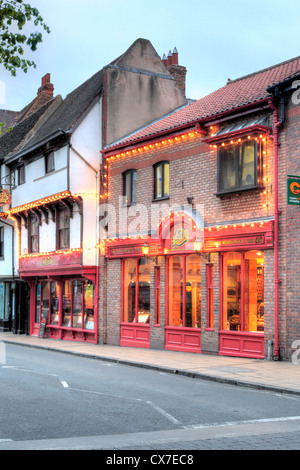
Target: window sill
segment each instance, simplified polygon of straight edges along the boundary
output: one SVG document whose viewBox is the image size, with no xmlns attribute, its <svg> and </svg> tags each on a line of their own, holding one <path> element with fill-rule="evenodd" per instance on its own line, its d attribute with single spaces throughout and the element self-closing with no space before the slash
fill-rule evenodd
<svg viewBox="0 0 300 470">
<path fill-rule="evenodd" d="M 261 191 L 265 188 L 261 186 L 250 186 L 246 188 L 244 188 L 236 189 L 228 191 L 225 191 L 214 193 L 214 195 L 220 198 L 233 195 L 240 195 L 245 192 L 258 190 Z"/>
<path fill-rule="evenodd" d="M 157 202 L 165 200 L 169 200 L 169 196 L 163 196 L 165 197 L 161 197 L 153 199 L 152 202 Z"/>
</svg>

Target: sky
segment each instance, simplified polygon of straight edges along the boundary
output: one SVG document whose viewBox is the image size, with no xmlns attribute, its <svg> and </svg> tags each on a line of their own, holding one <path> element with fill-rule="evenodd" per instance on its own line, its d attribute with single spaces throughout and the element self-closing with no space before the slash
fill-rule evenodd
<svg viewBox="0 0 300 470">
<path fill-rule="evenodd" d="M 55 95 L 60 94 L 63 98 L 74 89 L 103 67 L 126 51 L 137 38 L 149 39 L 160 57 L 177 47 L 179 57 L 179 64 L 187 67 L 186 92 L 188 98 L 198 99 L 225 85 L 229 78 L 234 79 L 290 59 L 300 55 L 300 31 L 299 24 L 300 4 L 299 0 L 186 0 L 87 0 L 24 0 L 38 9 L 46 24 L 50 27 L 51 34 L 43 33 L 43 40 L 35 53 L 28 52 L 23 56 L 35 61 L 37 69 L 30 68 L 26 74 L 20 70 L 15 78 L 0 65 L 0 108 L 19 111 L 34 98 L 41 83 L 41 77 L 50 72 Z M 32 23 L 26 31 L 35 31 L 36 27 Z"/>
</svg>

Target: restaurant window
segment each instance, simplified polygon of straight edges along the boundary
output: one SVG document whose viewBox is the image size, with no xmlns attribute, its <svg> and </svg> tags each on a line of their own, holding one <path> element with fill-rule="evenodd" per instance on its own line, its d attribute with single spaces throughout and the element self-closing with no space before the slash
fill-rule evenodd
<svg viewBox="0 0 300 470">
<path fill-rule="evenodd" d="M 123 174 L 123 195 L 126 199 L 126 204 L 131 204 L 136 202 L 136 193 L 137 175 L 137 171 L 135 170 L 129 170 L 124 173 Z"/>
<path fill-rule="evenodd" d="M 0 227 L 0 258 L 3 258 L 4 256 L 4 227 Z"/>
<path fill-rule="evenodd" d="M 9 319 L 10 307 L 10 283 L 0 282 L 0 319 L 3 320 L 7 320 Z"/>
<path fill-rule="evenodd" d="M 37 216 L 30 216 L 28 222 L 29 230 L 28 249 L 29 253 L 38 253 L 39 251 L 39 221 Z"/>
<path fill-rule="evenodd" d="M 49 173 L 55 170 L 54 153 L 55 152 L 50 152 L 49 154 L 45 155 L 45 169 L 46 173 Z"/>
<path fill-rule="evenodd" d="M 169 197 L 169 162 L 158 162 L 154 167 L 154 199 L 158 199 L 162 198 Z"/>
<path fill-rule="evenodd" d="M 62 308 L 62 325 L 67 327 L 94 330 L 94 286 L 93 282 L 89 280 L 76 279 L 74 280 L 65 280 L 63 283 Z"/>
<path fill-rule="evenodd" d="M 264 332 L 264 253 L 257 251 L 247 251 L 249 252 L 238 253 L 232 252 L 223 254 L 223 329 L 228 330 L 251 332 Z"/>
<path fill-rule="evenodd" d="M 36 285 L 35 308 L 35 322 L 40 323 L 44 318 L 48 324 L 48 322 L 52 323 L 56 315 L 58 315 L 58 284 L 53 281 L 42 281 Z"/>
<path fill-rule="evenodd" d="M 213 273 L 213 265 L 209 264 L 207 264 L 207 328 L 213 328 L 214 326 L 214 292 Z"/>
<path fill-rule="evenodd" d="M 158 325 L 160 324 L 161 316 L 161 298 L 160 300 L 161 292 L 161 280 L 160 267 L 155 267 L 155 324 Z"/>
<path fill-rule="evenodd" d="M 224 146 L 220 146 L 218 152 L 218 194 L 241 191 L 258 187 L 262 182 L 262 143 L 258 140 L 246 140 L 235 144 L 225 144 Z"/>
<path fill-rule="evenodd" d="M 18 168 L 18 185 L 20 185 L 24 183 L 25 183 L 25 167 L 23 164 L 22 166 Z"/>
<path fill-rule="evenodd" d="M 60 249 L 69 248 L 70 242 L 70 216 L 69 212 L 67 208 L 63 209 L 59 209 L 58 212 L 57 233 L 57 249 Z"/>
<path fill-rule="evenodd" d="M 176 255 L 169 257 L 169 277 L 168 295 L 169 309 L 169 326 L 197 327 L 201 327 L 201 258 L 197 255 L 190 255 L 184 256 Z"/>
<path fill-rule="evenodd" d="M 150 260 L 145 258 L 136 259 L 128 258 L 123 261 L 123 322 L 142 323 L 150 323 Z"/>
</svg>

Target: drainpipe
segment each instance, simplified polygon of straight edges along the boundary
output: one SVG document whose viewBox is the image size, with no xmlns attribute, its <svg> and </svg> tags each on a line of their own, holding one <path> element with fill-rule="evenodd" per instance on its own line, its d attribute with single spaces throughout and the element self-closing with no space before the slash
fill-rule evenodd
<svg viewBox="0 0 300 470">
<path fill-rule="evenodd" d="M 269 100 L 269 105 L 273 112 L 274 126 L 273 135 L 268 136 L 273 139 L 274 147 L 274 220 L 274 251 L 275 263 L 274 272 L 275 294 L 275 337 L 273 354 L 274 360 L 279 360 L 279 285 L 281 282 L 278 271 L 279 263 L 279 242 L 278 238 L 279 226 L 279 216 L 281 212 L 278 207 L 278 150 L 280 143 L 278 138 L 279 132 L 283 125 L 285 119 L 284 102 L 284 98 L 281 96 L 281 121 L 279 121 L 278 112 L 277 108 L 274 104 L 273 98 Z"/>
</svg>

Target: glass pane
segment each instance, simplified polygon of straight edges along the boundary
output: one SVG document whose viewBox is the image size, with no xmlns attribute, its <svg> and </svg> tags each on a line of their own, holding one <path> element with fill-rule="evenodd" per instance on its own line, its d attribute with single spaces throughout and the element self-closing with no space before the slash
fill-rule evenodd
<svg viewBox="0 0 300 470">
<path fill-rule="evenodd" d="M 4 308 L 5 290 L 5 284 L 1 282 L 0 285 L 0 319 L 3 319 L 4 317 Z"/>
<path fill-rule="evenodd" d="M 71 281 L 67 280 L 65 280 L 63 286 L 63 295 L 62 304 L 63 302 L 62 309 L 62 325 L 70 327 L 71 325 Z"/>
<path fill-rule="evenodd" d="M 53 324 L 57 325 L 59 320 L 59 287 L 57 283 L 55 282 L 51 282 L 50 291 L 50 307 L 51 311 L 50 312 L 51 317 L 50 318 L 50 323 Z"/>
<path fill-rule="evenodd" d="M 123 322 L 135 322 L 135 313 L 136 291 L 136 259 L 124 259 L 124 270 L 123 293 Z"/>
<path fill-rule="evenodd" d="M 240 175 L 239 186 L 241 187 L 248 186 L 252 186 L 256 184 L 255 177 L 255 170 L 254 163 L 255 161 L 254 154 L 255 156 L 254 149 L 255 151 L 254 142 L 247 142 L 240 146 L 239 153 L 239 165 Z"/>
<path fill-rule="evenodd" d="M 30 221 L 30 226 L 31 246 L 31 252 L 33 253 L 37 253 L 39 249 L 39 225 L 38 220 L 36 217 L 32 217 Z"/>
<path fill-rule="evenodd" d="M 127 203 L 131 203 L 131 173 L 129 172 L 130 173 L 126 173 L 125 178 L 125 191 L 126 201 Z"/>
<path fill-rule="evenodd" d="M 69 242 L 70 222 L 70 218 L 69 214 L 67 210 L 63 210 L 59 211 L 59 248 L 68 248 L 69 246 Z"/>
<path fill-rule="evenodd" d="M 219 177 L 220 191 L 235 189 L 236 184 L 235 177 L 235 148 L 231 146 L 224 148 L 219 149 L 219 173 L 220 171 Z"/>
<path fill-rule="evenodd" d="M 262 252 L 253 251 L 245 253 L 244 270 L 244 331 L 254 332 L 259 331 L 264 331 L 264 281 L 263 277 L 264 261 L 264 255 Z"/>
<path fill-rule="evenodd" d="M 69 246 L 69 229 L 63 229 L 59 231 L 59 247 L 62 248 L 68 248 Z"/>
<path fill-rule="evenodd" d="M 137 173 L 135 170 L 132 175 L 132 193 L 131 202 L 134 203 L 136 202 L 136 191 L 137 177 Z"/>
<path fill-rule="evenodd" d="M 138 323 L 150 323 L 150 260 L 143 258 L 138 261 L 139 270 L 138 285 L 138 320 L 137 318 Z"/>
<path fill-rule="evenodd" d="M 160 320 L 161 314 L 160 316 L 161 309 L 160 294 L 161 296 L 160 277 L 160 267 L 156 267 L 155 270 L 155 293 L 156 291 L 155 298 L 155 322 L 156 324 L 160 324 Z"/>
<path fill-rule="evenodd" d="M 158 165 L 155 170 L 156 186 L 156 191 L 155 198 L 162 197 L 162 165 Z"/>
<path fill-rule="evenodd" d="M 164 196 L 169 196 L 169 163 L 165 163 L 164 166 Z"/>
<path fill-rule="evenodd" d="M 41 320 L 43 319 L 47 319 L 48 322 L 49 314 L 49 299 L 50 301 L 49 291 L 50 283 L 47 281 L 43 281 L 42 284 L 42 292 L 41 311 Z"/>
<path fill-rule="evenodd" d="M 73 282 L 73 303 L 72 308 L 73 306 L 72 316 L 73 320 L 72 322 L 72 326 L 76 328 L 82 328 L 82 314 L 83 290 L 82 281 L 80 280 L 76 280 L 74 281 Z"/>
<path fill-rule="evenodd" d="M 84 328 L 86 329 L 93 330 L 94 328 L 94 285 L 91 280 L 87 280 L 84 284 Z"/>
<path fill-rule="evenodd" d="M 40 303 L 41 285 L 39 284 L 37 285 L 36 286 L 36 291 L 35 308 L 35 323 L 40 323 Z"/>
<path fill-rule="evenodd" d="M 228 253 L 224 255 L 223 276 L 223 329 L 240 331 L 241 327 L 241 253 Z"/>
<path fill-rule="evenodd" d="M 184 326 L 189 327 L 199 327 L 200 329 L 201 323 L 201 260 L 200 256 L 196 255 L 190 255 L 186 257 L 186 289 L 185 322 Z"/>
<path fill-rule="evenodd" d="M 182 326 L 183 316 L 183 264 L 183 256 L 171 256 L 169 259 L 169 296 L 168 294 L 169 302 L 169 326 Z"/>
</svg>

